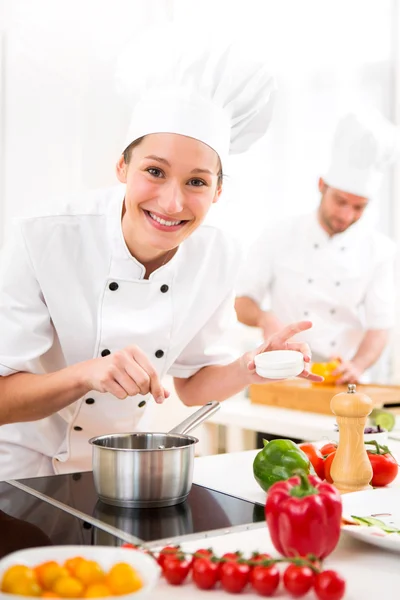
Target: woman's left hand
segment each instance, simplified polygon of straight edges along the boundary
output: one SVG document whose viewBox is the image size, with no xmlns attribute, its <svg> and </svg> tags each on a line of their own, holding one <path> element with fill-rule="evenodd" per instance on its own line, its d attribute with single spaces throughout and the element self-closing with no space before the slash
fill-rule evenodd
<svg viewBox="0 0 400 600">
<path fill-rule="evenodd" d="M 268 340 L 253 352 L 247 353 L 243 357 L 247 363 L 247 368 L 251 375 L 251 383 L 265 383 L 266 379 L 258 375 L 255 370 L 254 357 L 261 353 L 276 350 L 293 350 L 301 352 L 304 358 L 304 370 L 298 377 L 304 378 L 310 381 L 317 382 L 323 382 L 323 377 L 310 373 L 311 359 L 311 351 L 309 346 L 305 343 L 289 341 L 293 336 L 312 327 L 311 321 L 302 321 L 286 326 L 280 331 L 270 336 Z"/>
</svg>

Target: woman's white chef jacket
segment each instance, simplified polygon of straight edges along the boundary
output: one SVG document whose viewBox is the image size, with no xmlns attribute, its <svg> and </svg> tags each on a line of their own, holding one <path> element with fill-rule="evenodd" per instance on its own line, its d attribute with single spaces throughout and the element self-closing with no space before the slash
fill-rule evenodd
<svg viewBox="0 0 400 600">
<path fill-rule="evenodd" d="M 271 310 L 285 324 L 305 319 L 313 321 L 313 328 L 301 334 L 301 339 L 310 344 L 315 359 L 325 360 L 336 354 L 345 359 L 352 359 L 367 329 L 387 329 L 394 325 L 394 269 L 395 245 L 389 238 L 365 225 L 361 220 L 342 233 L 329 237 L 319 224 L 316 212 L 284 220 L 273 229 L 264 231 L 249 252 L 240 274 L 237 289 L 237 296 L 246 296 L 252 298 L 265 310 Z"/>
<path fill-rule="evenodd" d="M 147 354 L 161 377 L 167 373 L 175 377 L 189 378 L 205 365 L 230 363 L 235 357 L 221 344 L 221 336 L 235 321 L 233 287 L 239 259 L 238 252 L 233 242 L 215 227 L 202 226 L 183 242 L 171 261 L 144 280 L 145 268 L 131 256 L 125 244 L 121 228 L 121 215 L 124 187 L 118 187 L 88 194 L 77 205 L 69 206 L 62 214 L 23 219 L 19 223 L 18 234 L 11 246 L 5 249 L 0 285 L 0 376 L 7 376 L 17 372 L 48 373 L 91 358 L 103 356 L 133 344 L 137 345 Z M 0 479 L 5 479 L 91 469 L 91 448 L 88 439 L 98 434 L 149 429 L 149 417 L 155 403 L 151 397 L 138 395 L 121 401 L 109 394 L 91 392 L 58 413 L 38 421 L 4 425 L 0 427 Z"/>
</svg>

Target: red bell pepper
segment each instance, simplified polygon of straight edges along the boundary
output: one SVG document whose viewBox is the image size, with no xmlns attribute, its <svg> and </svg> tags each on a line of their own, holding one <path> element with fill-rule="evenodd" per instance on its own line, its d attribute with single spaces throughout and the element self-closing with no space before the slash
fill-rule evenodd
<svg viewBox="0 0 400 600">
<path fill-rule="evenodd" d="M 298 476 L 292 477 L 285 481 L 281 481 L 272 485 L 269 490 L 265 507 L 266 519 L 272 541 L 277 551 L 284 556 L 294 556 L 299 555 L 304 557 L 311 554 L 321 559 L 329 555 L 337 545 L 340 536 L 342 509 L 342 503 L 340 494 L 333 485 L 322 481 L 317 477 L 300 471 Z"/>
</svg>

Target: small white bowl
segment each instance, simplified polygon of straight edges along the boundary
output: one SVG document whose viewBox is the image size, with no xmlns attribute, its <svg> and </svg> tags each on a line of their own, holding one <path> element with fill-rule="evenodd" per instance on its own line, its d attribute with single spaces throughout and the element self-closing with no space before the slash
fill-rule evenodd
<svg viewBox="0 0 400 600">
<path fill-rule="evenodd" d="M 145 553 L 127 548 L 107 546 L 83 546 L 50 546 L 26 549 L 14 552 L 0 560 L 0 581 L 2 581 L 5 572 L 9 567 L 19 564 L 34 567 L 44 562 L 52 560 L 62 564 L 68 559 L 79 556 L 89 560 L 97 561 L 102 568 L 107 571 L 115 564 L 121 562 L 128 563 L 138 572 L 143 582 L 143 587 L 135 593 L 118 596 L 108 596 L 105 600 L 134 600 L 148 597 L 160 578 L 161 569 L 155 559 Z M 15 600 L 18 595 L 0 592 L 0 599 Z"/>
<path fill-rule="evenodd" d="M 296 377 L 304 371 L 304 359 L 301 352 L 290 350 L 279 350 L 277 351 L 269 351 L 256 355 L 254 359 L 257 374 L 264 378 L 273 379 L 284 379 Z"/>
</svg>

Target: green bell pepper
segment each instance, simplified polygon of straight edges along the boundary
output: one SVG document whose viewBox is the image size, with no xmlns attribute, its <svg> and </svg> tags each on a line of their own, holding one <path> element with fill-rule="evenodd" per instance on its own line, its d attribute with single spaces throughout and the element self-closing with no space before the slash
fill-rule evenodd
<svg viewBox="0 0 400 600">
<path fill-rule="evenodd" d="M 263 440 L 264 446 L 256 456 L 253 463 L 253 473 L 256 480 L 263 490 L 267 492 L 274 482 L 285 480 L 293 476 L 294 472 L 300 468 L 309 474 L 314 472 L 307 456 L 293 441 L 285 439 L 278 439 L 270 441 Z"/>
</svg>

